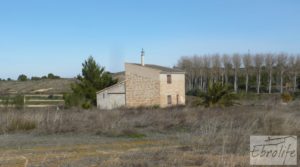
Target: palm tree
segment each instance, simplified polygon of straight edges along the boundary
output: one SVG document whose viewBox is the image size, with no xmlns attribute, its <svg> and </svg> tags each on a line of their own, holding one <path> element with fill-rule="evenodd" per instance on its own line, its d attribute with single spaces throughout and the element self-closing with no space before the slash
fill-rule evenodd
<svg viewBox="0 0 300 167">
<path fill-rule="evenodd" d="M 217 105 L 220 106 L 230 106 L 234 104 L 234 101 L 233 101 L 236 97 L 234 92 L 230 91 L 227 85 L 222 85 L 222 83 L 221 82 L 217 82 L 215 83 L 210 83 L 208 87 L 207 92 L 203 93 L 203 92 L 198 94 L 198 98 L 199 96 L 203 101 L 199 104 L 203 104 L 206 107 L 212 107 Z"/>
</svg>

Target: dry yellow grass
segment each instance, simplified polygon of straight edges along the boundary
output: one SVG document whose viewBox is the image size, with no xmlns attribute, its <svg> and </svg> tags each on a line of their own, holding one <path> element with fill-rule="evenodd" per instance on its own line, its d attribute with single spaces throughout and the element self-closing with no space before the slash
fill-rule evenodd
<svg viewBox="0 0 300 167">
<path fill-rule="evenodd" d="M 1 149 L 1 153 L 0 162 L 1 166 L 6 167 L 14 166 L 18 167 L 22 167 L 27 165 L 32 166 L 45 166 L 49 167 L 64 166 L 108 166 L 106 167 L 115 166 L 190 166 L 211 165 L 215 165 L 219 166 L 222 165 L 234 167 L 237 164 L 246 164 L 247 160 L 246 156 L 228 155 L 221 155 L 199 154 L 191 149 L 178 145 L 178 141 L 147 139 L 148 140 L 141 139 L 136 140 L 122 141 L 116 141 L 107 143 L 95 144 L 74 144 L 66 146 L 35 146 L 24 149 Z"/>
<path fill-rule="evenodd" d="M 12 93 L 25 94 L 33 93 L 34 91 L 41 90 L 46 90 L 48 91 L 39 92 L 48 94 L 53 93 L 57 93 L 70 92 L 71 90 L 70 86 L 71 84 L 76 82 L 76 80 L 74 79 L 42 79 L 44 80 L 32 81 L 0 81 L 0 94 L 8 94 Z"/>
<path fill-rule="evenodd" d="M 192 166 L 211 167 L 249 167 L 249 141 L 250 135 L 300 135 L 300 124 L 299 101 L 295 101 L 286 105 L 274 104 L 255 106 L 237 106 L 226 108 L 214 108 L 210 109 L 185 107 L 161 109 L 127 109 L 108 111 L 101 111 L 97 110 L 83 111 L 79 109 L 62 110 L 62 111 L 32 109 L 23 111 L 7 110 L 0 111 L 0 166 L 33 166 L 54 167 L 58 166 L 87 167 L 92 166 L 109 167 L 113 166 L 126 167 L 148 167 L 157 166 L 170 167 Z"/>
</svg>

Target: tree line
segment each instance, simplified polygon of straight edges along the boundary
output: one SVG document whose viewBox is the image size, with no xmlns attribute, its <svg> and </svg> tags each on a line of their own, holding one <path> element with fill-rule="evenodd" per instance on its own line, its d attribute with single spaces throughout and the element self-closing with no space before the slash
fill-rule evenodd
<svg viewBox="0 0 300 167">
<path fill-rule="evenodd" d="M 224 54 L 222 55 L 218 54 L 204 55 L 184 56 L 180 58 L 177 64 L 177 67 L 186 71 L 186 87 L 187 91 L 199 90 L 202 91 L 207 91 L 209 83 L 214 83 L 219 82 L 222 84 L 226 84 L 232 87 L 235 92 L 244 92 L 269 93 L 278 92 L 282 93 L 285 91 L 296 92 L 299 88 L 300 59 L 300 54 L 295 55 L 284 53 L 275 53 L 241 54 L 235 53 L 237 54 Z"/>
<path fill-rule="evenodd" d="M 54 73 L 50 73 L 47 75 L 45 75 L 41 77 L 33 76 L 30 78 L 25 75 L 26 74 L 21 74 L 18 76 L 17 81 L 26 81 L 30 80 L 35 81 L 45 79 L 59 79 L 62 77 L 52 74 Z M 12 81 L 12 79 L 11 78 L 3 79 L 0 78 L 0 81 Z"/>
</svg>

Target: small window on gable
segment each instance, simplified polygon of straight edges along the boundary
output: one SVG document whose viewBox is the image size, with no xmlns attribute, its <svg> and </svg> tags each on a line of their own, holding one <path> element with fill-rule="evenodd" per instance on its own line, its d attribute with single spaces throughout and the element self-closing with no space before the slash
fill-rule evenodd
<svg viewBox="0 0 300 167">
<path fill-rule="evenodd" d="M 168 74 L 167 77 L 167 83 L 170 84 L 172 83 L 172 78 L 170 74 Z"/>
<path fill-rule="evenodd" d="M 172 99 L 171 95 L 168 95 L 167 98 L 168 105 L 171 105 L 172 103 Z"/>
</svg>

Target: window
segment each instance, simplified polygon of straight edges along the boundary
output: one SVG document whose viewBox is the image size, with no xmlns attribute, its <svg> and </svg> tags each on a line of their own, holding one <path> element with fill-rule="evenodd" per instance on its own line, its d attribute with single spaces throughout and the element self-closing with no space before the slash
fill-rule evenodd
<svg viewBox="0 0 300 167">
<path fill-rule="evenodd" d="M 168 105 L 171 105 L 172 103 L 172 99 L 171 95 L 168 95 L 167 98 Z"/>
<path fill-rule="evenodd" d="M 105 97 L 105 93 L 103 93 L 103 100 Z"/>
<path fill-rule="evenodd" d="M 172 80 L 171 75 L 167 75 L 167 83 L 170 84 L 172 83 Z"/>
</svg>

